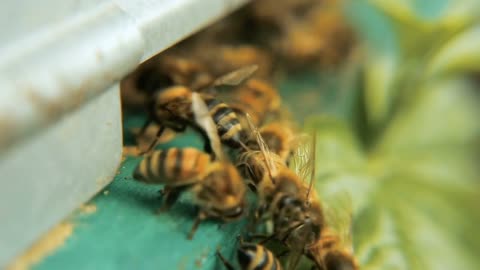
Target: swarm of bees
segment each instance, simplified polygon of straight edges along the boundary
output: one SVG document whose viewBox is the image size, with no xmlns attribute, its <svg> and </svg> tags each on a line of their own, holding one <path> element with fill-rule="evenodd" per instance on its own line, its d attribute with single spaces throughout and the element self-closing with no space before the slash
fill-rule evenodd
<svg viewBox="0 0 480 270">
<path fill-rule="evenodd" d="M 224 22 L 210 31 L 217 34 L 205 32 L 204 37 L 196 37 L 159 55 L 143 65 L 122 82 L 122 95 L 124 106 L 143 111 L 149 116 L 143 127 L 135 131 L 139 147 L 148 137 L 149 143 L 137 152 L 143 157 L 133 173 L 134 180 L 149 184 L 162 184 L 162 207 L 159 212 L 167 211 L 183 192 L 189 192 L 198 211 L 197 217 L 187 238 L 192 239 L 203 220 L 212 219 L 228 222 L 240 219 L 253 209 L 246 235 L 250 242 L 239 241 L 237 256 L 239 269 L 296 269 L 303 258 L 312 263 L 312 269 L 325 270 L 354 270 L 359 268 L 352 251 L 349 234 L 338 232 L 332 225 L 313 186 L 315 175 L 315 134 L 301 134 L 291 120 L 278 91 L 271 83 L 275 57 L 266 53 L 266 49 L 248 44 L 222 44 L 218 37 L 225 27 L 238 28 L 238 18 L 232 22 Z M 276 9 L 271 9 L 273 1 L 261 0 L 241 12 L 250 14 L 248 20 L 274 26 L 281 32 L 274 53 L 280 52 L 285 57 L 311 61 L 327 49 L 326 44 L 313 44 L 299 39 L 320 33 L 329 26 L 317 20 L 338 20 L 321 14 L 323 10 L 318 7 L 318 1 L 304 0 L 286 0 Z M 167 131 L 179 133 L 191 128 L 201 136 L 204 142 L 203 150 L 188 147 L 156 150 L 155 146 Z M 256 205 L 248 205 L 245 197 L 249 189 L 257 196 Z M 233 264 L 218 251 L 218 257 L 227 269 L 234 269 Z M 267 248 L 271 240 L 282 246 L 283 252 Z M 310 28 L 297 28 L 298 24 L 308 24 Z M 318 34 L 334 39 L 336 29 L 331 30 L 333 36 Z M 301 29 L 308 33 L 296 33 Z"/>
<path fill-rule="evenodd" d="M 211 218 L 229 222 L 243 217 L 248 210 L 245 198 L 248 186 L 257 194 L 258 199 L 252 224 L 252 228 L 262 228 L 267 240 L 277 240 L 288 252 L 286 266 L 282 266 L 280 259 L 261 243 L 241 243 L 238 252 L 238 259 L 242 269 L 295 269 L 302 257 L 310 259 L 316 269 L 359 269 L 352 253 L 342 245 L 342 239 L 330 230 L 320 201 L 313 188 L 315 143 L 307 140 L 308 136 L 301 136 L 278 112 L 281 108 L 281 99 L 275 88 L 252 77 L 257 66 L 247 66 L 232 71 L 213 80 L 206 87 L 194 90 L 185 85 L 168 86 L 151 95 L 148 124 L 155 123 L 158 127 L 157 138 L 166 128 L 181 132 L 188 126 L 194 129 L 204 138 L 205 144 L 203 151 L 193 148 L 173 148 L 162 150 L 147 149 L 133 176 L 138 181 L 150 184 L 163 184 L 162 196 L 163 200 L 162 211 L 168 210 L 182 192 L 191 192 L 198 210 L 197 218 L 188 236 L 191 240 L 202 220 Z M 228 158 L 224 151 L 224 146 L 234 151 L 234 158 Z M 228 268 L 232 268 L 231 264 L 220 254 L 218 255 Z"/>
</svg>

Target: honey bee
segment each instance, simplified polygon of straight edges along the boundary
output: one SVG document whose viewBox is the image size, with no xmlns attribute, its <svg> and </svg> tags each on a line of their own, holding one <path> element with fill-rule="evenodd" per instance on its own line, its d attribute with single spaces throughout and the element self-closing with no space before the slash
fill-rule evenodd
<svg viewBox="0 0 480 270">
<path fill-rule="evenodd" d="M 273 226 L 272 230 L 272 234 L 285 245 L 290 252 L 287 269 L 294 269 L 298 263 L 302 255 L 306 255 L 310 246 L 316 243 L 320 239 L 323 227 L 325 222 L 322 207 L 317 201 L 313 202 L 309 202 L 309 195 L 305 194 L 306 190 L 301 181 L 295 173 L 286 167 L 275 176 L 275 188 L 264 195 L 263 202 L 260 206 L 258 215 L 264 220 L 270 220 Z"/>
<path fill-rule="evenodd" d="M 157 138 L 156 135 L 160 128 L 159 124 L 151 123 L 141 135 L 140 133 L 140 127 L 134 127 L 128 130 L 135 139 L 136 141 L 136 146 L 132 146 L 131 152 L 138 156 L 140 152 L 146 153 L 151 144 L 156 142 L 155 146 L 160 143 L 166 143 L 174 139 L 176 134 L 173 130 L 165 130 L 161 137 Z"/>
<path fill-rule="evenodd" d="M 325 270 L 335 269 L 344 270 L 358 270 L 359 268 L 358 264 L 355 258 L 351 253 L 338 247 L 338 244 L 334 243 L 327 244 L 327 246 L 324 246 L 320 249 L 325 249 L 326 251 L 319 252 L 322 254 L 320 259 L 316 259 L 318 260 L 316 268 L 312 269 Z"/>
<path fill-rule="evenodd" d="M 250 129 L 251 136 L 247 141 L 246 149 L 240 152 L 237 158 L 237 167 L 244 177 L 249 180 L 248 183 L 251 189 L 255 191 L 260 191 L 262 195 L 266 190 L 270 190 L 274 188 L 274 184 L 273 175 L 277 175 L 277 168 L 281 168 L 285 166 L 285 164 L 281 157 L 270 151 L 269 146 L 266 144 L 257 128 L 256 128 L 250 115 L 246 112 L 245 119 Z"/>
<path fill-rule="evenodd" d="M 162 211 L 168 209 L 178 198 L 182 191 L 189 189 L 194 195 L 195 202 L 199 207 L 199 212 L 189 235 L 189 239 L 193 238 L 195 231 L 202 220 L 212 217 L 221 219 L 225 221 L 237 220 L 242 216 L 245 206 L 245 185 L 236 168 L 229 162 L 225 161 L 220 144 L 220 139 L 216 133 L 213 121 L 210 116 L 206 105 L 196 92 L 194 93 L 192 108 L 195 119 L 201 127 L 205 129 L 209 138 L 212 142 L 213 149 L 218 160 L 212 160 L 210 155 L 193 148 L 171 148 L 167 150 L 157 150 L 146 156 L 137 167 L 134 172 L 134 179 L 145 183 L 156 184 L 165 184 L 163 191 L 163 203 Z"/>
<path fill-rule="evenodd" d="M 327 225 L 322 232 L 322 236 L 318 243 L 310 247 L 308 257 L 315 261 L 316 269 L 321 270 L 337 269 L 344 270 L 358 270 L 359 266 L 357 261 L 353 254 L 352 241 L 352 218 L 350 208 L 340 207 L 336 207 L 336 209 L 331 209 L 326 213 Z M 341 204 L 342 198 L 337 198 L 336 202 Z M 340 216 L 346 213 L 346 215 Z"/>
<path fill-rule="evenodd" d="M 275 121 L 267 124 L 263 126 L 259 129 L 259 132 L 268 147 L 272 153 L 276 154 L 280 159 L 283 163 L 288 165 L 290 157 L 293 155 L 295 147 L 297 140 L 294 134 L 294 131 L 287 122 L 279 121 Z M 249 149 L 254 150 L 260 150 L 258 144 L 254 138 L 252 138 L 245 143 Z"/>
<path fill-rule="evenodd" d="M 157 89 L 157 88 L 152 89 L 151 87 L 144 85 L 144 79 L 142 79 L 142 76 L 150 77 L 151 71 L 154 68 L 146 64 L 143 64 L 132 73 L 122 80 L 120 84 L 120 89 L 122 105 L 124 109 L 143 110 L 145 109 L 151 97 Z"/>
<path fill-rule="evenodd" d="M 142 109 L 147 107 L 153 95 L 162 89 L 177 85 L 181 85 L 186 86 L 195 91 L 208 86 L 214 81 L 214 76 L 208 70 L 204 64 L 188 54 L 182 53 L 182 50 L 174 47 L 154 57 L 141 65 L 132 73 L 125 78 L 121 83 L 121 90 L 122 102 L 127 108 Z"/>
<path fill-rule="evenodd" d="M 243 181 L 234 166 L 230 163 L 217 161 L 211 161 L 211 156 L 194 148 L 171 148 L 167 150 L 156 150 L 144 158 L 136 168 L 133 177 L 138 181 L 150 184 L 166 184 L 162 192 L 164 202 L 161 211 L 169 209 L 183 191 L 187 189 L 191 191 L 195 196 L 195 202 L 199 207 L 199 213 L 189 235 L 191 240 L 200 222 L 205 219 L 210 217 L 217 218 L 227 221 L 239 219 L 243 213 L 245 205 L 244 201 L 245 189 Z"/>
<path fill-rule="evenodd" d="M 267 120 L 268 116 L 275 116 L 279 114 L 281 103 L 281 98 L 277 90 L 271 85 L 264 80 L 256 79 L 250 79 L 242 85 L 229 92 L 223 91 L 217 95 L 227 102 L 240 118 L 242 126 L 248 127 L 245 117 L 246 113 L 250 115 L 251 120 L 255 126 L 259 126 Z"/>
<path fill-rule="evenodd" d="M 253 191 L 257 191 L 257 189 L 265 190 L 273 188 L 273 182 L 265 175 L 268 169 L 265 164 L 266 160 L 264 155 L 261 151 L 257 150 L 248 150 L 250 151 L 245 151 L 239 154 L 236 165 L 238 169 L 244 178 L 248 179 L 248 183 L 250 187 Z M 270 152 L 268 159 L 275 163 L 277 167 L 285 165 L 284 164 L 280 157 Z"/>
<path fill-rule="evenodd" d="M 260 202 L 257 213 L 257 219 L 271 222 L 272 226 L 272 235 L 283 243 L 290 251 L 288 269 L 294 269 L 297 265 L 302 255 L 307 255 L 309 251 L 309 247 L 317 243 L 321 237 L 321 233 L 325 224 L 325 219 L 322 207 L 313 189 L 313 179 L 315 175 L 314 166 L 315 140 L 305 149 L 309 149 L 309 153 L 303 153 L 293 162 L 295 171 L 285 165 L 277 166 L 271 158 L 272 154 L 269 150 L 260 133 L 250 120 L 249 122 L 250 126 L 257 139 L 260 150 L 264 155 L 265 159 L 265 164 L 268 174 L 263 173 L 264 177 L 257 186 L 258 191 L 260 198 Z M 307 187 L 302 179 L 310 178 L 310 183 Z M 304 149 L 300 148 L 299 151 Z"/>
<path fill-rule="evenodd" d="M 241 270 L 283 270 L 282 265 L 272 252 L 262 245 L 250 243 L 241 243 L 239 248 L 237 250 L 237 259 Z M 217 252 L 217 254 L 225 266 L 229 270 L 233 270 L 235 269 L 231 263 L 226 260 L 220 252 Z"/>
<path fill-rule="evenodd" d="M 211 152 L 210 141 L 204 129 L 200 128 L 194 120 L 194 116 L 191 108 L 193 91 L 185 86 L 173 86 L 158 92 L 155 96 L 150 107 L 150 119 L 145 124 L 143 130 L 153 121 L 161 125 L 157 134 L 157 139 L 168 128 L 178 132 L 183 132 L 188 126 L 193 128 L 201 134 L 205 140 L 205 150 Z M 246 135 L 235 112 L 225 103 L 220 101 L 207 91 L 201 94 L 201 98 L 206 102 L 210 115 L 214 122 L 219 136 L 222 142 L 233 148 L 238 148 L 244 146 L 243 140 Z M 249 66 L 229 73 L 215 80 L 212 87 L 225 86 L 232 86 L 240 84 L 245 78 L 250 76 L 255 70 L 256 66 Z M 149 150 L 152 150 L 154 144 L 152 144 Z"/>
<path fill-rule="evenodd" d="M 183 85 L 188 87 L 195 91 L 209 86 L 215 79 L 213 74 L 209 70 L 208 66 L 188 54 L 184 55 L 180 53 L 171 53 L 167 54 L 161 54 L 157 61 L 160 72 L 158 72 L 156 76 L 164 74 L 164 76 L 168 76 L 171 82 L 171 85 Z"/>
<path fill-rule="evenodd" d="M 353 31 L 346 24 L 341 11 L 338 1 L 331 1 L 322 5 L 317 5 L 309 10 L 308 14 L 301 20 L 296 21 L 286 26 L 284 33 L 278 43 L 278 50 L 291 65 L 296 66 L 302 66 L 312 64 L 320 65 L 323 67 L 335 66 L 343 62 L 349 54 L 353 47 L 354 41 Z"/>
</svg>

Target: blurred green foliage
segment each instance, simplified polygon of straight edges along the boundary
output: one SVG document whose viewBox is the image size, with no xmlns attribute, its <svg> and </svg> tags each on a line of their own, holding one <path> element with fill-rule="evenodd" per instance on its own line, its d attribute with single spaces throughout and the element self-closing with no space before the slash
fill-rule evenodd
<svg viewBox="0 0 480 270">
<path fill-rule="evenodd" d="M 305 126 L 307 131 L 315 130 L 317 135 L 316 162 L 316 188 L 327 209 L 347 208 L 344 203 L 345 193 L 350 198 L 353 215 L 353 244 L 355 252 L 363 269 L 477 269 L 480 265 L 477 253 L 480 249 L 480 234 L 475 230 L 480 221 L 480 168 L 478 164 L 480 129 L 480 103 L 478 87 L 470 78 L 471 72 L 478 72 L 480 67 L 480 50 L 474 49 L 480 37 L 479 5 L 478 1 L 416 1 L 357 0 L 347 2 L 346 11 L 357 29 L 362 45 L 355 65 L 350 64 L 347 80 L 338 85 L 343 87 L 321 114 L 306 119 Z M 345 108 L 342 114 L 330 109 L 333 103 Z M 333 226 L 351 226 L 347 222 Z"/>
</svg>

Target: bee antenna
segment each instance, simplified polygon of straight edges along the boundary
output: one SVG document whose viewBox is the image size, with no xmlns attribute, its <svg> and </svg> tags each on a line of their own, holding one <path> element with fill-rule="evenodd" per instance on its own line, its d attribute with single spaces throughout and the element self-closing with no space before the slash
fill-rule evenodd
<svg viewBox="0 0 480 270">
<path fill-rule="evenodd" d="M 238 141 L 238 142 L 242 148 L 246 151 L 251 151 L 247 145 L 241 141 Z"/>
<path fill-rule="evenodd" d="M 287 234 L 286 232 L 284 239 L 283 237 L 282 242 L 285 242 L 292 232 L 298 228 L 306 224 L 304 223 L 306 222 L 299 222 L 301 223 L 292 226 L 287 229 Z"/>
<path fill-rule="evenodd" d="M 310 203 L 309 196 L 310 198 L 311 191 L 313 187 L 314 183 L 315 174 L 316 162 L 315 164 L 316 156 L 316 130 L 313 131 L 312 146 L 312 155 L 310 162 L 312 162 L 312 168 L 310 177 L 310 181 L 309 186 L 306 197 L 307 205 L 311 204 Z"/>
<path fill-rule="evenodd" d="M 221 254 L 220 249 L 221 248 L 217 248 L 217 252 L 216 253 L 217 255 L 220 259 L 224 265 L 228 270 L 233 270 L 235 269 L 231 263 L 227 261 L 227 259 Z"/>
</svg>

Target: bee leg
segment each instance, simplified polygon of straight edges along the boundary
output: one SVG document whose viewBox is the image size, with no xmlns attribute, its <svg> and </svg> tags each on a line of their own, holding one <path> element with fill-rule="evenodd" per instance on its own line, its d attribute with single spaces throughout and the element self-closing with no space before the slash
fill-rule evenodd
<svg viewBox="0 0 480 270">
<path fill-rule="evenodd" d="M 268 236 L 265 235 L 263 240 L 262 240 L 258 243 L 262 245 L 268 242 L 277 237 L 277 234 L 273 233 L 275 234 L 272 234 Z"/>
<path fill-rule="evenodd" d="M 147 153 L 151 152 L 157 143 L 160 137 L 163 133 L 165 131 L 166 127 L 162 125 L 157 132 L 156 136 L 155 138 L 147 149 L 147 150 L 144 151 L 139 154 L 142 155 L 143 155 Z"/>
<path fill-rule="evenodd" d="M 311 270 L 325 270 L 327 269 L 324 262 L 323 261 L 319 262 L 311 253 L 305 253 L 306 257 L 312 261 L 313 263 Z"/>
<path fill-rule="evenodd" d="M 178 125 L 174 125 L 170 126 L 171 129 L 178 133 L 184 132 L 186 130 L 187 126 L 187 124 L 182 123 Z M 181 121 L 180 119 L 179 122 Z"/>
<path fill-rule="evenodd" d="M 173 188 L 169 188 L 165 187 L 162 191 L 160 191 L 162 198 L 163 202 L 161 207 L 157 210 L 156 209 L 156 214 L 160 214 L 165 212 L 169 210 L 179 197 L 181 193 L 180 189 Z"/>
<path fill-rule="evenodd" d="M 281 238 L 281 242 L 285 243 L 289 237 L 290 237 L 292 232 L 298 228 L 304 225 L 304 223 L 300 223 L 298 224 L 293 226 L 287 229 L 287 231 L 283 234 L 285 235 Z"/>
<path fill-rule="evenodd" d="M 141 128 L 138 134 L 138 136 L 139 136 L 143 135 L 146 131 L 146 130 L 153 120 L 151 119 L 153 118 L 148 118 Z"/>
<path fill-rule="evenodd" d="M 209 140 L 207 140 L 204 145 L 204 150 L 206 153 L 210 153 L 211 155 L 215 155 L 214 154 L 211 144 Z"/>
<path fill-rule="evenodd" d="M 216 253 L 217 255 L 220 259 L 224 265 L 228 270 L 234 270 L 234 268 L 232 264 L 221 254 L 219 250 L 218 249 Z"/>
<path fill-rule="evenodd" d="M 190 232 L 187 239 L 192 240 L 195 233 L 200 223 L 207 217 L 205 213 L 201 211 L 200 211 L 196 219 L 195 220 Z"/>
<path fill-rule="evenodd" d="M 261 241 L 262 243 L 265 239 L 269 239 L 270 236 L 265 234 L 252 234 L 248 235 L 250 239 L 262 239 Z"/>
<path fill-rule="evenodd" d="M 325 250 L 330 249 L 331 249 L 334 247 L 338 240 L 336 236 L 330 235 L 327 232 L 327 235 L 323 236 L 322 237 L 320 241 L 321 248 Z"/>
<path fill-rule="evenodd" d="M 290 250 L 286 249 L 288 250 L 286 250 L 282 252 L 275 256 L 278 258 L 280 258 L 289 254 Z"/>
</svg>

